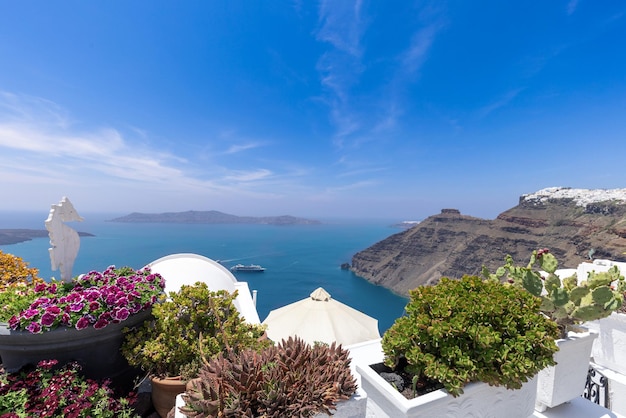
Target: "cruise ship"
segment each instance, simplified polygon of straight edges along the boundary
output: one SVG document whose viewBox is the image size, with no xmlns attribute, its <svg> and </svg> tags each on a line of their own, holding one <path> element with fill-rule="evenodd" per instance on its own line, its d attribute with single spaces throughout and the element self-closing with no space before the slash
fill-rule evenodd
<svg viewBox="0 0 626 418">
<path fill-rule="evenodd" d="M 261 272 L 265 271 L 265 268 L 255 264 L 246 265 L 240 264 L 236 264 L 229 269 L 232 271 L 253 272 Z"/>
</svg>

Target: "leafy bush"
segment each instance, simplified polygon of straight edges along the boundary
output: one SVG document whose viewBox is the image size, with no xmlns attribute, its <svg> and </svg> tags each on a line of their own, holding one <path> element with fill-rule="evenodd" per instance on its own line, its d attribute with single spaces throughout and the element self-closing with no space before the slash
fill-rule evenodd
<svg viewBox="0 0 626 418">
<path fill-rule="evenodd" d="M 134 393 L 127 397 L 116 397 L 107 381 L 100 383 L 93 380 L 83 378 L 79 373 L 79 366 L 75 364 L 68 364 L 57 370 L 52 370 L 57 364 L 57 360 L 41 361 L 35 369 L 23 370 L 18 373 L 0 375 L 0 415 L 4 418 L 19 418 L 42 417 L 65 418 L 94 417 L 128 418 L 137 416 L 132 406 L 134 399 Z"/>
<path fill-rule="evenodd" d="M 540 299 L 521 289 L 494 281 L 484 281 L 478 276 L 466 276 L 459 280 L 442 279 L 437 285 L 420 287 L 410 291 L 410 300 L 405 309 L 405 315 L 397 319 L 390 329 L 385 332 L 382 342 L 386 365 L 400 371 L 405 371 L 414 375 L 414 381 L 425 378 L 440 382 L 448 392 L 455 396 L 463 393 L 463 386 L 472 381 L 480 381 L 513 389 L 517 388 L 546 366 L 554 364 L 553 355 L 558 349 L 554 341 L 558 334 L 557 325 L 539 312 Z"/>
<path fill-rule="evenodd" d="M 350 361 L 347 351 L 334 343 L 329 346 L 321 344 L 311 347 L 300 339 L 290 339 L 260 352 L 248 350 L 237 353 L 233 351 L 222 353 L 205 364 L 201 370 L 198 378 L 191 381 L 183 398 L 187 404 L 180 410 L 186 417 L 253 417 L 262 416 L 267 418 L 296 417 L 307 417 L 319 412 L 330 414 L 338 401 L 348 399 L 356 390 L 356 383 L 350 372 Z"/>
<path fill-rule="evenodd" d="M 28 286 L 42 282 L 44 280 L 38 277 L 38 269 L 28 267 L 28 263 L 23 261 L 23 259 L 12 254 L 5 253 L 0 250 L 0 292 L 10 285 L 17 285 Z"/>
<path fill-rule="evenodd" d="M 264 333 L 264 327 L 246 323 L 232 303 L 238 292 L 231 294 L 224 290 L 213 292 L 208 289 L 206 283 L 198 282 L 192 286 L 182 286 L 179 292 L 170 292 L 168 300 L 154 306 L 152 311 L 153 319 L 145 322 L 138 329 L 125 329 L 125 340 L 122 346 L 122 352 L 131 366 L 138 366 L 148 373 L 160 377 L 181 375 L 185 380 L 195 376 L 201 364 L 201 349 L 209 358 L 228 348 L 236 350 L 247 348 L 259 349 L 271 345 L 271 340 L 259 340 Z"/>
</svg>

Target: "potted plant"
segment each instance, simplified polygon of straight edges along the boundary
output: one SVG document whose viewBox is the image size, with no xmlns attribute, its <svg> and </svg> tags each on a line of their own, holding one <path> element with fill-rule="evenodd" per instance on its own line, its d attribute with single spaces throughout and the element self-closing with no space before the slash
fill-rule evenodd
<svg viewBox="0 0 626 418">
<path fill-rule="evenodd" d="M 598 337 L 594 341 L 592 349 L 592 357 L 595 364 L 626 376 L 626 301 L 620 308 L 606 317 L 584 323 L 584 326 L 598 333 Z M 626 297 L 626 282 L 623 278 L 617 265 L 609 261 L 610 266 L 599 264 L 586 263 L 582 269 L 579 265 L 578 274 L 581 275 L 581 273 L 590 278 L 600 274 L 610 274 L 613 278 L 618 277 L 618 279 L 612 282 L 612 287 Z M 601 269 L 605 271 L 595 271 L 595 268 Z"/>
<path fill-rule="evenodd" d="M 201 362 L 201 349 L 209 359 L 228 347 L 236 351 L 246 348 L 259 349 L 271 345 L 271 341 L 261 338 L 264 332 L 263 326 L 246 323 L 233 304 L 237 294 L 223 290 L 216 292 L 210 291 L 206 283 L 198 282 L 193 286 L 185 285 L 177 292 L 170 292 L 167 300 L 154 306 L 152 313 L 154 318 L 137 327 L 126 329 L 126 337 L 122 347 L 122 353 L 131 365 L 141 367 L 151 378 L 153 403 L 160 416 L 165 417 L 174 405 L 176 395 L 184 391 L 186 382 L 197 375 Z"/>
<path fill-rule="evenodd" d="M 548 367 L 539 374 L 537 405 L 539 410 L 559 405 L 581 395 L 585 384 L 593 341 L 598 335 L 580 326 L 583 322 L 605 318 L 622 306 L 624 299 L 621 291 L 611 288 L 612 282 L 624 280 L 617 269 L 591 275 L 585 280 L 579 281 L 575 274 L 569 277 L 560 279 L 557 274 L 558 261 L 547 249 L 541 249 L 532 253 L 529 263 L 525 267 L 515 266 L 511 256 L 506 256 L 505 265 L 492 274 L 483 268 L 484 275 L 499 280 L 506 280 L 515 286 L 526 290 L 533 295 L 541 298 L 541 311 L 559 327 L 560 339 L 556 340 L 560 350 L 555 355 L 556 366 Z"/>
<path fill-rule="evenodd" d="M 5 417 L 55 417 L 76 418 L 89 416 L 107 418 L 129 418 L 140 416 L 134 411 L 135 393 L 124 397 L 116 396 L 108 381 L 99 382 L 84 377 L 80 372 L 80 367 L 76 362 L 63 365 L 60 369 L 57 360 L 45 360 L 38 363 L 35 367 L 30 365 L 15 373 L 6 373 L 0 374 L 0 416 Z"/>
<path fill-rule="evenodd" d="M 36 364 L 41 360 L 53 358 L 63 364 L 75 360 L 81 364 L 83 375 L 95 379 L 110 377 L 116 380 L 132 372 L 119 350 L 123 339 L 122 327 L 140 323 L 149 318 L 152 306 L 163 292 L 164 280 L 160 275 L 151 273 L 149 267 L 136 271 L 129 267 L 119 268 L 112 266 L 101 272 L 93 271 L 75 278 L 67 283 L 53 280 L 47 283 L 33 275 L 19 280 L 9 276 L 10 283 L 0 293 L 0 354 L 5 370 L 15 372 L 27 364 Z M 9 262 L 0 267 L 6 270 L 6 265 L 14 265 Z"/>
<path fill-rule="evenodd" d="M 533 412 L 536 389 L 534 376 L 543 368 L 554 363 L 553 355 L 557 348 L 553 340 L 559 335 L 556 325 L 539 312 L 540 299 L 521 289 L 492 280 L 483 280 L 477 276 L 465 276 L 459 280 L 444 278 L 436 285 L 419 287 L 410 291 L 410 299 L 403 315 L 386 331 L 382 339 L 385 364 L 365 365 L 357 364 L 357 370 L 361 375 L 363 388 L 368 395 L 368 410 L 376 417 L 457 416 L 504 416 L 526 418 Z M 396 389 L 401 386 L 406 387 L 410 400 Z M 380 372 L 388 373 L 385 380 Z"/>
<path fill-rule="evenodd" d="M 316 344 L 312 347 L 300 339 L 291 337 L 277 345 L 267 348 L 260 352 L 245 350 L 237 352 L 229 350 L 205 362 L 197 378 L 191 381 L 182 397 L 186 405 L 179 409 L 183 416 L 198 418 L 219 416 L 224 417 L 260 416 L 267 417 L 294 417 L 330 415 L 337 407 L 338 402 L 349 399 L 356 390 L 356 382 L 351 373 L 348 352 L 339 345 Z"/>
</svg>

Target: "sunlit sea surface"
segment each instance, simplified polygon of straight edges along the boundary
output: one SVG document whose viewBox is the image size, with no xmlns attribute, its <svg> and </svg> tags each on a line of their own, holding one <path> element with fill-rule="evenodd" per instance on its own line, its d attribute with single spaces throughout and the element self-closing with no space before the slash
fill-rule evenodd
<svg viewBox="0 0 626 418">
<path fill-rule="evenodd" d="M 391 226 L 399 220 L 333 220 L 321 219 L 322 225 L 273 226 L 269 225 L 236 225 L 168 224 L 155 223 L 147 224 L 107 222 L 120 214 L 81 214 L 85 221 L 68 223 L 69 226 L 79 231 L 91 233 L 95 237 L 81 237 L 81 245 L 73 270 L 74 275 L 94 270 L 102 270 L 111 265 L 139 268 L 161 257 L 176 253 L 196 253 L 215 260 L 220 260 L 228 267 L 238 263 L 247 264 L 259 264 L 267 269 L 262 273 L 234 273 L 238 280 L 248 282 L 250 289 L 258 291 L 257 309 L 262 321 L 271 310 L 307 297 L 312 291 L 321 286 L 337 300 L 378 319 L 381 334 L 401 315 L 407 300 L 382 287 L 373 285 L 349 271 L 340 269 L 340 265 L 351 260 L 353 254 L 401 230 Z M 27 242 L 10 245 L 0 245 L 0 250 L 19 256 L 40 270 L 40 276 L 44 278 L 59 277 L 59 271 L 51 271 L 48 238 L 38 238 Z M 43 229 L 47 213 L 0 213 L 0 228 L 16 228 Z"/>
</svg>

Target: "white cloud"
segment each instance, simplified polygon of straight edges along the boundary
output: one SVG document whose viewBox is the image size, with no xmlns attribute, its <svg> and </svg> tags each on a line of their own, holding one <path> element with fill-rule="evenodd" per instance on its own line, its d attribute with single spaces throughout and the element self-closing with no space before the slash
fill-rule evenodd
<svg viewBox="0 0 626 418">
<path fill-rule="evenodd" d="M 524 90 L 524 88 L 517 88 L 507 92 L 495 101 L 479 109 L 477 113 L 480 118 L 484 118 L 496 110 L 506 106 L 518 96 L 518 94 Z"/>
<path fill-rule="evenodd" d="M 260 143 L 246 143 L 244 144 L 240 144 L 232 145 L 223 153 L 228 154 L 233 154 L 252 149 L 262 146 Z"/>
<path fill-rule="evenodd" d="M 245 182 L 249 182 L 264 179 L 272 175 L 272 171 L 265 169 L 261 169 L 253 171 L 237 171 L 223 178 L 228 181 Z"/>
<path fill-rule="evenodd" d="M 570 0 L 567 5 L 567 13 L 568 15 L 572 15 L 575 12 L 579 2 L 578 0 Z"/>
<path fill-rule="evenodd" d="M 428 52 L 429 52 L 434 41 L 436 35 L 442 27 L 439 23 L 433 23 L 422 28 L 413 34 L 409 47 L 401 54 L 401 61 L 405 72 L 411 74 L 418 72 L 426 60 Z"/>
</svg>

